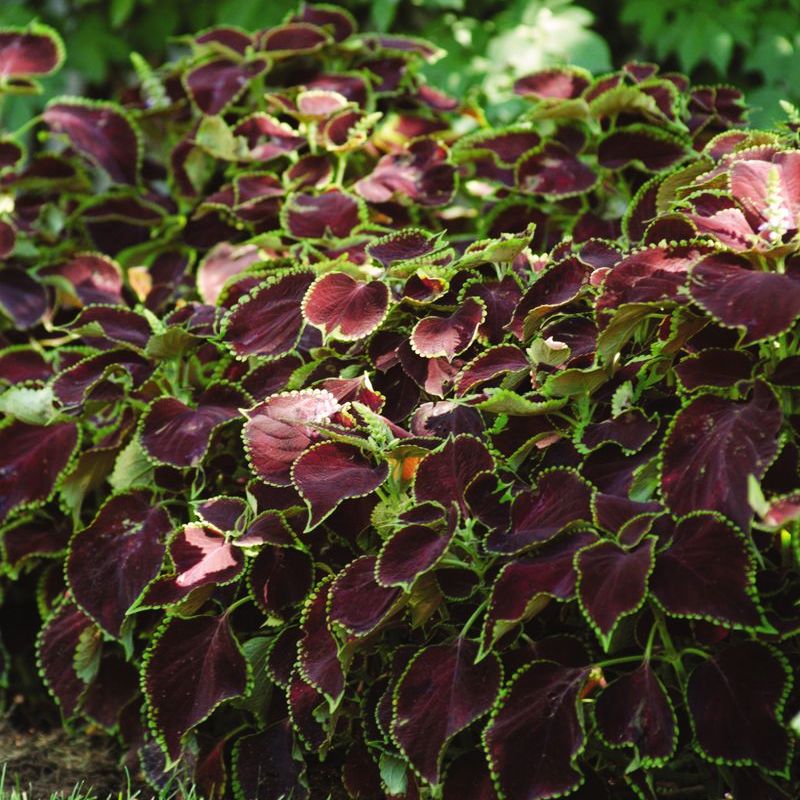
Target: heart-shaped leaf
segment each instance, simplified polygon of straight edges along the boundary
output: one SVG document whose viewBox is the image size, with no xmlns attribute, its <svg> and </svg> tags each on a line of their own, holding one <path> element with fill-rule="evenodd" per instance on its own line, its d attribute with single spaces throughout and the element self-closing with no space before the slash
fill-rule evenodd
<svg viewBox="0 0 800 800">
<path fill-rule="evenodd" d="M 786 774 L 791 751 L 790 737 L 780 717 L 790 684 L 788 666 L 771 649 L 755 641 L 732 645 L 696 667 L 688 678 L 686 697 L 695 736 L 695 748 L 707 759 L 733 765 L 756 765 L 771 773 Z"/>
<path fill-rule="evenodd" d="M 694 510 L 713 509 L 726 515 L 746 531 L 753 513 L 748 502 L 748 474 L 761 478 L 777 452 L 778 447 L 777 436 L 781 426 L 782 414 L 774 394 L 765 384 L 758 382 L 747 400 L 736 401 L 713 395 L 702 395 L 688 404 L 675 418 L 664 445 L 661 485 L 667 505 L 677 514 L 686 514 Z"/>
<path fill-rule="evenodd" d="M 145 655 L 143 683 L 149 718 L 158 735 L 160 744 L 172 760 L 181 757 L 183 739 L 187 733 L 210 715 L 215 708 L 226 701 L 246 694 L 250 680 L 249 666 L 232 632 L 227 615 L 217 617 L 203 615 L 186 618 L 170 616 L 155 635 Z"/>
<path fill-rule="evenodd" d="M 115 496 L 105 503 L 91 524 L 76 534 L 71 543 L 66 563 L 66 575 L 76 602 L 112 636 L 118 637 L 127 612 L 148 584 L 160 571 L 166 548 L 165 540 L 173 525 L 163 508 L 152 505 L 152 500 L 145 492 L 137 491 Z"/>
<path fill-rule="evenodd" d="M 553 661 L 539 660 L 528 664 L 518 671 L 508 688 L 498 700 L 484 734 L 484 744 L 498 791 L 508 800 L 542 800 L 568 794 L 582 782 L 582 775 L 574 763 L 584 748 L 585 736 L 577 710 L 579 695 L 589 675 L 589 668 L 568 668 Z"/>
<path fill-rule="evenodd" d="M 253 355 L 274 356 L 285 354 L 294 348 L 297 343 L 303 324 L 301 305 L 304 296 L 313 279 L 313 273 L 303 271 L 290 273 L 278 278 L 270 279 L 250 294 L 242 297 L 225 318 L 224 329 L 225 340 L 235 355 L 241 357 Z"/>
<path fill-rule="evenodd" d="M 389 302 L 389 291 L 387 285 L 379 281 L 364 282 L 357 281 L 345 273 L 333 272 L 322 276 L 311 285 L 303 301 L 302 308 L 305 319 L 312 324 L 323 329 L 326 334 L 347 341 L 353 341 L 366 337 L 378 327 L 386 315 Z"/>
<path fill-rule="evenodd" d="M 417 355 L 427 358 L 444 357 L 449 361 L 469 347 L 477 334 L 478 328 L 485 316 L 485 308 L 483 302 L 475 298 L 467 298 L 450 317 L 427 317 L 417 323 L 411 334 L 410 340 L 411 346 Z"/>
<path fill-rule="evenodd" d="M 360 636 L 370 633 L 381 623 L 392 610 L 401 593 L 400 589 L 385 587 L 378 583 L 375 576 L 376 560 L 375 556 L 362 556 L 349 564 L 335 579 L 330 590 L 330 622 L 340 625 L 350 633 Z"/>
<path fill-rule="evenodd" d="M 310 448 L 297 458 L 292 467 L 292 482 L 306 501 L 310 512 L 308 529 L 316 527 L 345 499 L 369 495 L 387 479 L 389 470 L 386 463 L 375 465 L 365 457 L 360 449 L 352 445 L 333 442 L 324 442 Z"/>
<path fill-rule="evenodd" d="M 737 626 L 754 627 L 761 623 L 761 616 L 753 598 L 753 565 L 750 550 L 742 535 L 735 528 L 714 513 L 695 513 L 684 518 L 675 526 L 672 541 L 667 549 L 658 555 L 651 585 L 653 595 L 668 613 L 683 616 L 713 619 L 719 623 Z"/>
<path fill-rule="evenodd" d="M 44 502 L 51 496 L 59 479 L 70 463 L 80 441 L 79 427 L 71 422 L 61 422 L 46 426 L 32 425 L 15 419 L 0 429 L 0 522 L 16 509 Z"/>
<path fill-rule="evenodd" d="M 42 117 L 53 132 L 66 134 L 72 146 L 104 170 L 114 182 L 126 184 L 138 183 L 142 149 L 141 135 L 131 118 L 122 108 L 112 103 L 64 97 L 50 101 Z"/>
<path fill-rule="evenodd" d="M 576 557 L 576 567 L 578 574 L 578 596 L 580 604 L 590 623 L 595 629 L 605 650 L 609 648 L 614 631 L 622 618 L 638 610 L 646 599 L 648 579 L 654 567 L 655 538 L 648 538 L 632 549 L 627 551 L 612 541 L 601 541 L 582 550 Z"/>
<path fill-rule="evenodd" d="M 667 762 L 674 753 L 677 743 L 677 719 L 667 692 L 648 661 L 644 661 L 637 669 L 616 679 L 605 688 L 597 699 L 595 706 L 595 715 L 600 733 L 605 741 L 612 747 L 634 747 L 643 767 L 658 767 Z"/>
<path fill-rule="evenodd" d="M 489 711 L 496 699 L 500 684 L 502 673 L 498 660 L 493 656 L 476 665 L 477 646 L 471 641 L 459 638 L 451 644 L 430 646 L 419 652 L 407 666 L 394 690 L 394 711 L 391 728 L 395 739 L 414 768 L 429 782 L 435 785 L 439 783 L 442 757 L 449 742 L 456 734 Z"/>
</svg>

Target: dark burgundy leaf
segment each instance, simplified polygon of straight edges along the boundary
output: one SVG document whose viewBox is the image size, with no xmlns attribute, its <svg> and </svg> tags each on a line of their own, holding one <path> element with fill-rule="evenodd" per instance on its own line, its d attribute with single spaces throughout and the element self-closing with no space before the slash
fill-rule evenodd
<svg viewBox="0 0 800 800">
<path fill-rule="evenodd" d="M 111 103 L 67 99 L 52 101 L 44 111 L 43 118 L 53 132 L 66 134 L 72 146 L 85 155 L 107 172 L 111 179 L 118 183 L 134 184 L 138 182 L 141 153 L 140 134 L 127 114 L 119 107 Z"/>
<path fill-rule="evenodd" d="M 666 691 L 647 660 L 643 662 L 636 670 L 617 679 L 606 687 L 598 698 L 595 707 L 596 718 L 601 737 L 613 747 L 631 746 L 635 748 L 641 764 L 645 768 L 662 765 L 673 755 L 677 742 L 677 719 Z"/>
<path fill-rule="evenodd" d="M 296 355 L 289 354 L 270 361 L 255 368 L 244 377 L 241 382 L 244 389 L 254 398 L 258 401 L 263 400 L 285 388 L 293 372 L 303 364 L 302 360 Z"/>
<path fill-rule="evenodd" d="M 491 532 L 486 542 L 486 548 L 492 552 L 511 554 L 520 552 L 533 545 L 548 541 L 568 526 L 581 522 L 592 523 L 591 502 L 593 492 L 591 486 L 572 470 L 564 469 L 553 469 L 541 474 L 535 490 L 521 492 L 515 497 L 511 507 L 510 529 L 497 529 Z"/>
<path fill-rule="evenodd" d="M 208 450 L 212 435 L 218 427 L 240 416 L 236 400 L 244 406 L 245 402 L 242 394 L 231 390 L 229 398 L 218 397 L 215 403 L 201 404 L 193 408 L 174 398 L 160 398 L 151 405 L 142 420 L 140 431 L 141 444 L 151 457 L 160 462 L 178 467 L 194 467 L 202 462 Z"/>
<path fill-rule="evenodd" d="M 495 346 L 486 350 L 466 365 L 459 375 L 456 384 L 456 391 L 457 395 L 463 395 L 481 384 L 491 381 L 508 372 L 515 372 L 530 368 L 530 363 L 524 352 L 518 347 L 511 344 Z"/>
<path fill-rule="evenodd" d="M 634 128 L 624 128 L 609 135 L 598 145 L 598 162 L 607 169 L 621 169 L 633 163 L 649 171 L 659 171 L 664 170 L 682 160 L 686 155 L 686 150 L 680 139 L 669 135 L 659 128 L 638 126 Z"/>
<path fill-rule="evenodd" d="M 414 492 L 418 502 L 430 501 L 439 502 L 444 508 L 448 508 L 455 502 L 464 516 L 468 514 L 464 495 L 466 489 L 472 480 L 481 472 L 494 470 L 494 463 L 492 457 L 480 440 L 470 435 L 463 434 L 447 441 L 441 449 L 426 456 L 420 463 L 417 469 L 414 482 Z"/>
<path fill-rule="evenodd" d="M 292 467 L 292 481 L 307 503 L 310 511 L 308 529 L 315 527 L 333 511 L 343 499 L 366 496 L 371 493 L 386 480 L 389 471 L 386 463 L 375 465 L 365 458 L 360 449 L 352 445 L 332 442 L 326 442 L 312 446 L 296 459 Z"/>
<path fill-rule="evenodd" d="M 152 334 L 151 326 L 145 317 L 138 313 L 122 307 L 91 306 L 83 310 L 70 325 L 70 329 L 87 337 L 104 337 L 114 342 L 132 345 L 141 349 L 145 348 Z"/>
<path fill-rule="evenodd" d="M 786 664 L 772 650 L 757 642 L 751 641 L 732 645 L 696 667 L 689 677 L 686 696 L 695 735 L 695 746 L 702 755 L 710 760 L 735 765 L 756 765 L 769 772 L 786 773 L 791 752 L 791 742 L 780 717 L 788 688 L 789 678 Z"/>
<path fill-rule="evenodd" d="M 61 372 L 53 383 L 54 394 L 59 401 L 66 406 L 78 406 L 83 402 L 86 396 L 104 377 L 123 372 L 129 375 L 135 388 L 154 372 L 152 363 L 139 354 L 129 350 L 109 350 L 89 357 Z"/>
<path fill-rule="evenodd" d="M 47 295 L 43 286 L 35 280 L 26 272 L 15 267 L 4 267 L 0 272 L 0 309 L 22 330 L 34 327 L 42 318 L 47 311 L 48 305 Z"/>
<path fill-rule="evenodd" d="M 60 706 L 65 719 L 70 718 L 75 712 L 80 696 L 86 686 L 75 671 L 74 664 L 75 653 L 80 641 L 93 625 L 92 621 L 74 604 L 65 601 L 49 619 L 39 633 L 37 643 L 39 660 L 45 682 Z"/>
<path fill-rule="evenodd" d="M 120 267 L 109 257 L 96 253 L 83 253 L 77 255 L 64 264 L 54 268 L 53 272 L 65 278 L 73 285 L 76 295 L 84 305 L 98 303 L 118 305 L 122 302 L 122 279 Z"/>
<path fill-rule="evenodd" d="M 587 192 L 595 186 L 599 177 L 592 169 L 581 161 L 563 145 L 551 140 L 520 160 L 516 168 L 516 185 L 523 194 L 542 195 L 553 198 L 562 198 Z"/>
<path fill-rule="evenodd" d="M 136 667 L 116 654 L 103 656 L 96 676 L 80 698 L 80 705 L 82 713 L 109 731 L 116 727 L 123 708 L 137 697 L 139 689 L 139 675 Z"/>
<path fill-rule="evenodd" d="M 118 637 L 127 612 L 148 584 L 160 571 L 166 548 L 165 540 L 172 527 L 170 518 L 162 508 L 152 505 L 152 499 L 145 492 L 136 491 L 112 497 L 101 509 L 90 525 L 76 534 L 71 543 L 66 565 L 66 576 L 76 601 L 110 635 Z"/>
<path fill-rule="evenodd" d="M 800 282 L 785 274 L 753 270 L 746 260 L 727 254 L 716 254 L 705 257 L 692 268 L 690 288 L 692 298 L 725 326 L 743 328 L 746 334 L 745 341 L 750 342 L 776 335 L 788 329 L 800 315 Z"/>
<path fill-rule="evenodd" d="M 469 347 L 477 334 L 478 327 L 485 317 L 485 307 L 482 302 L 474 298 L 467 298 L 450 317 L 427 317 L 417 323 L 411 334 L 410 341 L 412 348 L 417 355 L 428 359 L 442 357 L 449 361 Z"/>
<path fill-rule="evenodd" d="M 711 513 L 697 513 L 684 518 L 675 526 L 672 541 L 668 549 L 658 555 L 654 572 L 650 582 L 653 595 L 669 614 L 712 619 L 720 623 L 753 628 L 761 624 L 761 616 L 752 596 L 753 566 L 749 548 L 742 536 L 728 523 Z"/>
<path fill-rule="evenodd" d="M 588 450 L 593 450 L 608 442 L 613 442 L 617 444 L 626 452 L 636 452 L 646 444 L 658 429 L 658 422 L 654 419 L 648 419 L 643 412 L 637 409 L 629 409 L 614 417 L 605 421 L 586 425 L 580 433 L 580 443 Z"/>
<path fill-rule="evenodd" d="M 682 385 L 691 392 L 702 387 L 724 387 L 733 386 L 740 381 L 749 380 L 753 369 L 753 360 L 747 352 L 738 350 L 718 348 L 710 348 L 683 358 L 674 368 Z"/>
<path fill-rule="evenodd" d="M 295 744 L 291 726 L 288 719 L 273 724 L 263 732 L 243 736 L 236 743 L 233 755 L 233 780 L 239 796 L 251 800 L 282 800 L 290 797 L 294 800 L 306 800 L 309 796 L 304 780 L 305 764 L 295 757 Z"/>
<path fill-rule="evenodd" d="M 268 483 L 279 486 L 291 486 L 291 465 L 316 437 L 312 425 L 318 422 L 326 422 L 339 408 L 339 403 L 329 391 L 316 389 L 307 389 L 273 396 L 249 412 L 243 435 L 246 450 L 253 470 L 260 478 Z"/>
<path fill-rule="evenodd" d="M 322 48 L 330 42 L 330 38 L 326 32 L 316 25 L 305 22 L 294 22 L 271 28 L 261 34 L 259 40 L 259 46 L 273 58 L 288 57 L 314 52 Z"/>
<path fill-rule="evenodd" d="M 608 650 L 614 632 L 621 619 L 639 609 L 645 600 L 648 580 L 653 569 L 656 539 L 649 538 L 629 551 L 610 541 L 602 541 L 585 548 L 577 555 L 575 564 L 578 574 L 578 596 L 580 604 L 599 636 L 604 649 Z"/>
<path fill-rule="evenodd" d="M 506 326 L 511 322 L 514 311 L 522 295 L 522 291 L 516 280 L 511 275 L 507 275 L 498 281 L 488 281 L 469 285 L 465 292 L 465 297 L 476 297 L 483 301 L 486 310 L 485 319 L 479 329 L 480 334 L 486 337 L 490 343 L 497 344 L 504 339 Z"/>
<path fill-rule="evenodd" d="M 690 403 L 677 415 L 664 445 L 661 485 L 667 505 L 678 515 L 701 509 L 714 509 L 726 515 L 745 531 L 753 514 L 747 499 L 748 474 L 761 479 L 778 450 L 777 436 L 781 426 L 782 414 L 774 394 L 765 384 L 758 382 L 748 400 L 735 401 L 712 395 L 702 395 Z"/>
<path fill-rule="evenodd" d="M 246 502 L 242 498 L 221 496 L 202 501 L 196 506 L 197 515 L 206 523 L 214 527 L 222 533 L 233 531 L 237 529 L 237 523 L 245 513 L 247 508 Z"/>
<path fill-rule="evenodd" d="M 573 68 L 553 68 L 535 72 L 517 79 L 514 85 L 514 91 L 523 96 L 529 96 L 541 99 L 547 98 L 568 99 L 579 97 L 590 84 L 591 80 L 589 74 Z"/>
<path fill-rule="evenodd" d="M 353 197 L 339 190 L 333 190 L 319 195 L 297 194 L 290 196 L 287 200 L 283 211 L 285 228 L 290 235 L 298 239 L 346 238 L 361 221 L 361 213 L 358 201 Z"/>
<path fill-rule="evenodd" d="M 31 76 L 44 76 L 55 72 L 60 66 L 64 58 L 63 44 L 55 31 L 48 27 L 35 22 L 26 29 L 16 29 L 6 28 L 0 31 L 0 77 L 6 80 Z"/>
<path fill-rule="evenodd" d="M 389 291 L 387 285 L 380 281 L 363 282 L 357 281 L 345 273 L 333 272 L 322 276 L 313 283 L 304 298 L 302 307 L 304 316 L 308 322 L 323 329 L 325 333 L 346 340 L 356 340 L 366 337 L 378 327 L 386 315 L 389 301 Z"/>
<path fill-rule="evenodd" d="M 252 79 L 264 71 L 268 65 L 262 60 L 241 63 L 227 58 L 221 58 L 202 64 L 186 73 L 184 79 L 188 93 L 203 114 L 214 115 L 222 113 L 226 107 L 240 96 Z"/>
<path fill-rule="evenodd" d="M 268 545 L 262 548 L 251 564 L 248 579 L 253 597 L 265 613 L 283 616 L 288 608 L 300 602 L 312 587 L 314 571 L 311 557 L 303 551 L 292 547 L 282 547 Z"/>
<path fill-rule="evenodd" d="M 246 245 L 236 246 L 226 242 L 221 242 L 211 249 L 197 269 L 197 281 L 198 291 L 203 302 L 212 305 L 216 303 L 227 281 L 264 257 L 261 252 L 255 245 Z"/>
<path fill-rule="evenodd" d="M 4 559 L 13 575 L 28 558 L 35 556 L 56 556 L 66 549 L 71 533 L 71 526 L 45 519 L 41 520 L 25 520 L 4 529 L 2 535 L 2 545 Z"/>
<path fill-rule="evenodd" d="M 159 734 L 159 741 L 171 759 L 181 757 L 183 737 L 193 728 L 209 716 L 216 707 L 225 701 L 245 694 L 249 681 L 248 665 L 231 630 L 227 615 L 220 616 L 170 617 L 157 632 L 145 658 L 143 682 L 149 715 L 153 725 Z"/>
<path fill-rule="evenodd" d="M 253 355 L 276 356 L 284 354 L 293 349 L 297 343 L 303 324 L 301 302 L 314 277 L 312 272 L 291 272 L 281 277 L 269 280 L 237 303 L 225 319 L 224 333 L 225 338 L 235 355 L 242 357 Z"/>
<path fill-rule="evenodd" d="M 396 600 L 402 595 L 398 588 L 388 588 L 379 584 L 376 579 L 376 558 L 372 556 L 362 556 L 345 567 L 336 578 L 330 591 L 330 621 L 342 626 L 345 630 L 358 636 L 363 636 L 373 631 L 394 609 Z"/>
<path fill-rule="evenodd" d="M 376 568 L 376 576 L 382 585 L 410 587 L 416 578 L 436 564 L 448 547 L 452 534 L 435 530 L 425 525 L 416 524 L 405 527 L 395 533 L 386 542 L 380 552 Z"/>
<path fill-rule="evenodd" d="M 12 254 L 16 243 L 16 231 L 13 225 L 8 222 L 0 220 L 0 259 L 4 259 Z"/>
<path fill-rule="evenodd" d="M 367 254 L 387 269 L 394 263 L 422 259 L 434 253 L 439 246 L 438 239 L 421 229 L 411 228 L 392 233 L 369 244 L 366 249 Z"/>
<path fill-rule="evenodd" d="M 495 701 L 500 685 L 502 673 L 498 660 L 493 657 L 476 664 L 477 646 L 469 640 L 459 639 L 451 644 L 429 646 L 413 658 L 395 687 L 392 733 L 414 768 L 431 784 L 439 784 L 442 757 L 449 741 L 459 732 L 490 710 Z"/>
<path fill-rule="evenodd" d="M 80 440 L 78 425 L 71 422 L 61 422 L 46 426 L 31 425 L 15 419 L 0 430 L 0 521 L 4 520 L 14 509 L 43 502 L 51 496 L 60 477 L 70 462 Z"/>
<path fill-rule="evenodd" d="M 305 681 L 311 686 L 335 702 L 339 700 L 344 689 L 344 671 L 339 657 L 338 646 L 329 629 L 327 609 L 332 582 L 328 581 L 318 587 L 305 606 L 301 628 L 302 636 L 299 640 L 297 652 L 299 668 Z"/>
<path fill-rule="evenodd" d="M 251 37 L 239 29 L 231 26 L 219 26 L 208 30 L 195 37 L 195 41 L 199 44 L 218 44 L 243 56 L 248 48 L 253 43 Z"/>
<path fill-rule="evenodd" d="M 499 573 L 493 585 L 482 633 L 482 652 L 488 652 L 495 642 L 520 623 L 536 615 L 549 603 L 550 599 L 567 600 L 573 596 L 576 582 L 576 574 L 573 562 L 577 551 L 596 541 L 595 535 L 586 531 L 578 531 L 544 545 L 531 555 L 506 564 Z"/>
<path fill-rule="evenodd" d="M 533 325 L 553 309 L 575 300 L 586 281 L 588 272 L 587 268 L 576 259 L 568 259 L 555 265 L 544 273 L 537 276 L 533 284 L 522 297 L 514 312 L 511 320 L 506 327 L 520 339 L 525 338 L 525 328 Z"/>
<path fill-rule="evenodd" d="M 551 661 L 534 661 L 521 669 L 496 705 L 484 735 L 484 742 L 493 775 L 498 789 L 507 800 L 541 800 L 567 794 L 581 783 L 582 775 L 574 763 L 584 747 L 584 734 L 576 707 L 580 693 L 589 675 L 589 668 L 568 668 Z"/>
</svg>

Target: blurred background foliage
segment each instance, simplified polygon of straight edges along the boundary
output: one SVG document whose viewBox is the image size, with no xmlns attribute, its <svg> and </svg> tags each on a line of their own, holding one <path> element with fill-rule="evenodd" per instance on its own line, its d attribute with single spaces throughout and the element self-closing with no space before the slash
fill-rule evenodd
<svg viewBox="0 0 800 800">
<path fill-rule="evenodd" d="M 630 0 L 339 0 L 365 28 L 421 35 L 448 51 L 448 56 L 428 68 L 430 81 L 459 97 L 484 92 L 500 121 L 515 114 L 514 100 L 501 103 L 515 77 L 554 63 L 571 62 L 597 73 L 616 67 L 631 59 L 657 61 L 663 68 L 684 71 L 696 82 L 731 83 L 745 90 L 752 109 L 751 122 L 765 126 L 782 116 L 779 99 L 800 103 L 800 11 L 800 0 Z M 154 64 L 163 61 L 179 36 L 221 23 L 255 29 L 275 24 L 299 4 L 295 0 L 0 0 L 0 25 L 24 25 L 36 18 L 61 32 L 69 53 L 65 69 L 47 82 L 47 96 L 63 93 L 106 95 L 125 82 L 131 71 L 130 52 L 136 51 Z M 10 127 L 23 123 L 47 97 L 17 98 L 4 109 L 4 123 Z"/>
</svg>

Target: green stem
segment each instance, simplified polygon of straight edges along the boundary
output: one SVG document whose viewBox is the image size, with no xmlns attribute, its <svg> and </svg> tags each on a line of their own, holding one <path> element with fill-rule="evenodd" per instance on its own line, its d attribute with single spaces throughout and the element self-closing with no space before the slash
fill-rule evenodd
<svg viewBox="0 0 800 800">
<path fill-rule="evenodd" d="M 664 615 L 658 607 L 653 606 L 652 609 L 656 626 L 663 646 L 666 652 L 666 658 L 672 665 L 676 673 L 681 684 L 684 686 L 687 680 L 687 675 L 681 660 L 681 656 L 676 649 L 669 633 Z"/>
<path fill-rule="evenodd" d="M 472 625 L 475 621 L 485 609 L 488 604 L 488 599 L 482 602 L 475 610 L 462 628 L 458 638 L 463 640 Z"/>
</svg>

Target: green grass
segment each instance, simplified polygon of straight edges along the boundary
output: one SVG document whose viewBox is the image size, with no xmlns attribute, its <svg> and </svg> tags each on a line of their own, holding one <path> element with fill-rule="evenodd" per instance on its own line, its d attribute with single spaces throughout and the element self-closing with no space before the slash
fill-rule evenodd
<svg viewBox="0 0 800 800">
<path fill-rule="evenodd" d="M 42 796 L 30 787 L 21 786 L 9 778 L 4 764 L 0 774 L 0 800 L 203 800 L 193 787 L 185 788 L 171 786 L 157 794 L 149 790 L 142 792 L 138 790 L 132 791 L 130 785 L 115 793 L 103 796 L 98 795 L 89 787 L 85 787 L 79 783 L 68 794 L 57 792 Z"/>
</svg>

